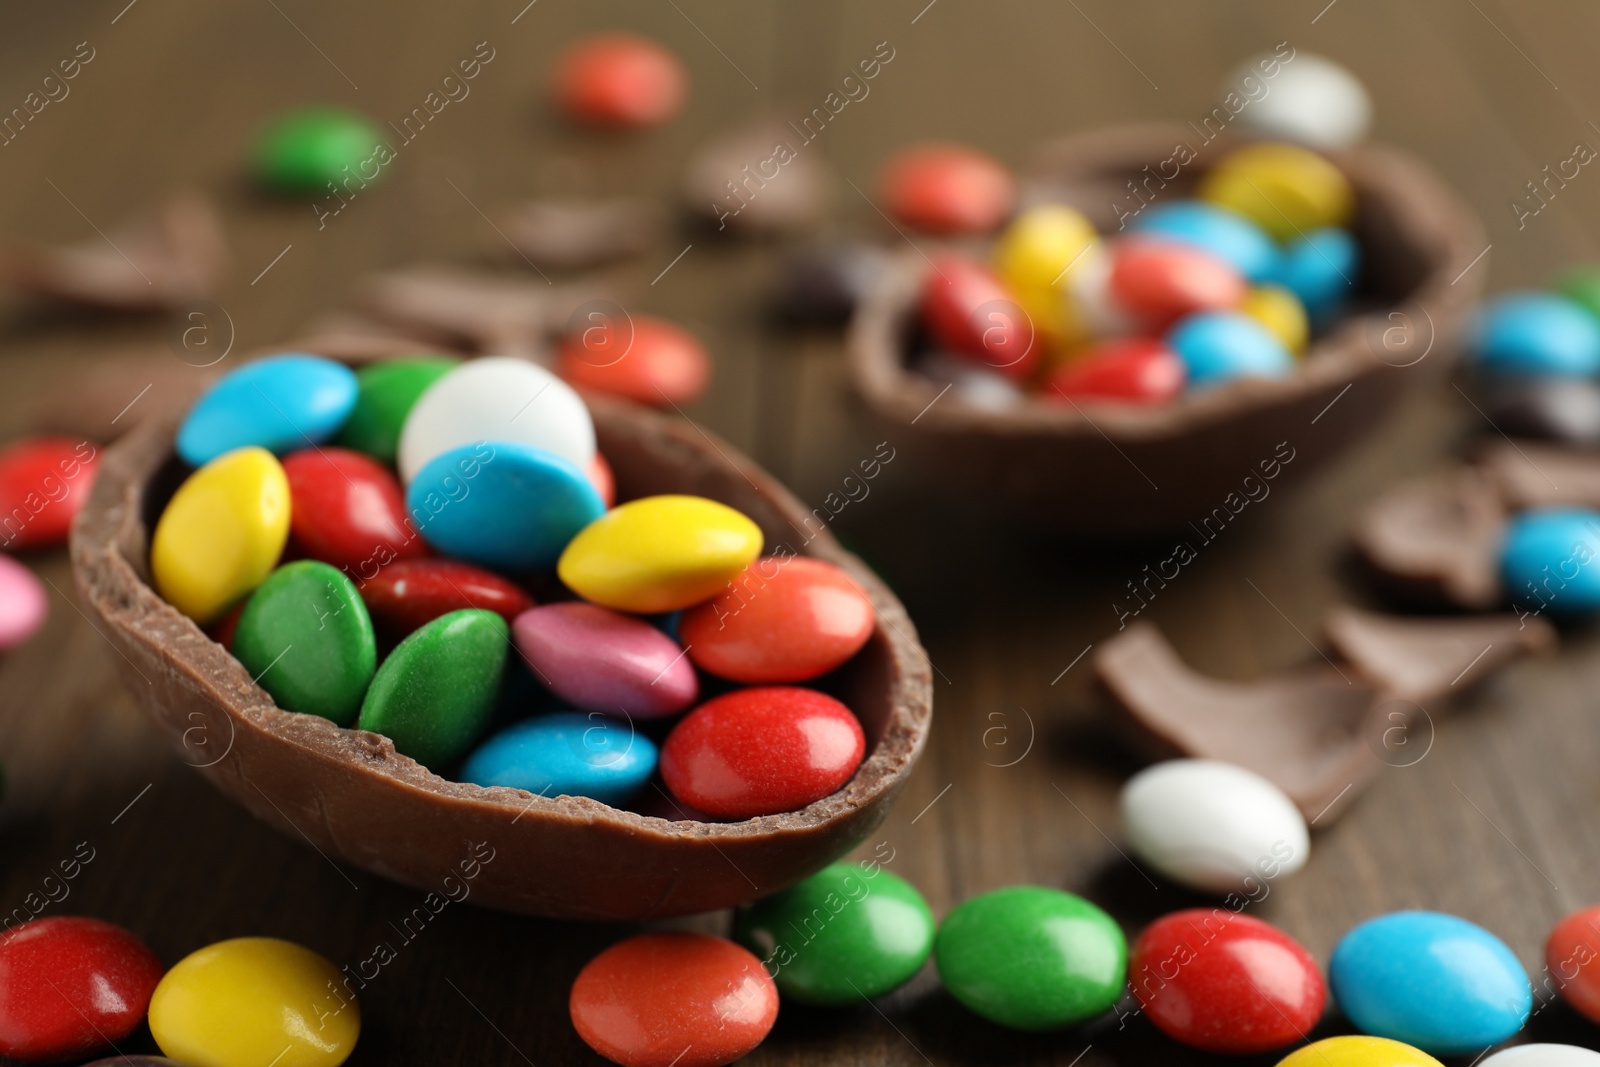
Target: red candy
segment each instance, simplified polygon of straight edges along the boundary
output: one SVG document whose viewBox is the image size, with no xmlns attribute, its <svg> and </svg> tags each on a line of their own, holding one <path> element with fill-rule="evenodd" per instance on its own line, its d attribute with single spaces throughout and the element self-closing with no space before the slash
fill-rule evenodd
<svg viewBox="0 0 1600 1067">
<path fill-rule="evenodd" d="M 1183 391 L 1186 375 L 1182 360 L 1159 339 L 1133 338 L 1100 344 L 1055 369 L 1046 377 L 1041 393 L 1043 398 L 1061 403 L 1077 399 L 1116 400 L 1140 404 L 1158 404 L 1167 402 Z"/>
<path fill-rule="evenodd" d="M 465 563 L 437 558 L 399 560 L 382 568 L 375 576 L 364 580 L 352 575 L 376 627 L 391 637 L 400 637 L 449 612 L 470 608 L 493 611 L 511 622 L 516 616 L 535 606 L 533 599 L 519 587 L 496 574 Z"/>
<path fill-rule="evenodd" d="M 705 703 L 685 717 L 668 736 L 659 756 L 662 777 L 675 798 L 719 818 L 745 818 L 798 810 L 836 791 L 852 776 L 864 756 L 865 740 L 860 724 L 846 706 L 826 694 L 800 687 L 768 687 L 737 690 Z"/>
<path fill-rule="evenodd" d="M 1010 213 L 1016 193 L 1011 172 L 994 158 L 975 149 L 958 144 L 926 144 L 905 149 L 886 163 L 878 181 L 884 209 L 898 220 L 925 230 L 950 233 L 980 233 L 995 229 Z"/>
<path fill-rule="evenodd" d="M 1570 914 L 1559 922 L 1550 933 L 1545 946 L 1545 962 L 1550 975 L 1558 982 L 1561 995 L 1576 1011 L 1592 1021 L 1600 1022 L 1600 906 L 1592 906 Z"/>
<path fill-rule="evenodd" d="M 1165 915 L 1146 928 L 1131 949 L 1128 976 L 1136 996 L 1155 1027 L 1181 1043 L 1214 1053 L 1245 1054 L 1268 1052 L 1301 1040 L 1320 1019 L 1326 1002 L 1326 987 L 1320 971 L 1308 952 L 1284 932 L 1266 922 L 1218 908 L 1196 908 Z"/>
<path fill-rule="evenodd" d="M 776 985 L 756 956 L 733 942 L 705 934 L 678 932 L 643 934 L 615 944 L 587 963 L 574 982 L 569 999 L 569 1013 L 579 1036 L 599 1054 L 626 1067 L 719 1067 L 745 1055 L 761 1044 L 776 1020 L 780 1001 Z"/>
<path fill-rule="evenodd" d="M 354 580 L 364 579 L 394 560 L 426 555 L 428 546 L 408 525 L 403 492 L 395 476 L 386 467 L 360 453 L 330 446 L 299 451 L 281 461 L 291 493 L 291 534 L 304 555 L 346 570 Z"/>
<path fill-rule="evenodd" d="M 1019 382 L 1031 378 L 1042 357 L 1042 346 L 1038 343 L 1032 322 L 998 277 L 983 264 L 958 255 L 943 255 L 934 259 L 934 268 L 925 278 L 920 308 L 926 325 L 936 340 L 983 365 Z"/>
<path fill-rule="evenodd" d="M 110 923 L 83 917 L 52 917 L 29 921 L 0 936 L 0 1054 L 28 1062 L 49 1062 L 81 1058 L 129 1036 L 142 1023 L 152 994 L 164 971 L 157 956 L 131 932 Z"/>
<path fill-rule="evenodd" d="M 1189 246 L 1144 239 L 1127 239 L 1114 245 L 1109 290 L 1112 298 L 1124 311 L 1160 330 L 1185 315 L 1201 311 L 1235 308 L 1245 296 L 1248 287 L 1242 275 L 1227 262 Z"/>
<path fill-rule="evenodd" d="M 679 636 L 696 666 L 718 676 L 740 682 L 769 684 L 805 681 L 835 669 L 851 658 L 869 639 L 874 629 L 873 603 L 849 576 L 833 564 L 802 557 L 769 557 L 756 561 L 719 596 L 686 611 L 680 619 Z"/>
<path fill-rule="evenodd" d="M 590 481 L 595 488 L 604 506 L 609 509 L 615 504 L 615 481 L 613 472 L 609 464 L 600 453 L 596 451 L 586 471 Z"/>
<path fill-rule="evenodd" d="M 661 408 L 691 402 L 703 392 L 710 378 L 710 358 L 697 338 L 667 321 L 636 314 L 624 322 L 592 326 L 572 332 L 561 345 L 559 374 L 573 385 L 619 396 Z"/>
<path fill-rule="evenodd" d="M 651 40 L 628 34 L 602 34 L 586 38 L 570 46 L 558 60 L 554 76 L 554 91 L 559 106 L 574 120 L 600 125 L 628 127 L 650 126 L 667 120 L 679 110 L 686 95 L 687 77 L 677 57 Z"/>
<path fill-rule="evenodd" d="M 0 549 L 27 550 L 65 542 L 73 519 L 88 497 L 98 465 L 98 452 L 92 443 L 65 437 L 40 437 L 17 442 L 0 450 Z"/>
</svg>

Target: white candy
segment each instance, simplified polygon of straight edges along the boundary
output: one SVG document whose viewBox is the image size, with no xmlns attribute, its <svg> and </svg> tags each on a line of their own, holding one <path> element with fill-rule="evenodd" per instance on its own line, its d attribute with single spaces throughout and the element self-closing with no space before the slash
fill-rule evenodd
<svg viewBox="0 0 1600 1067">
<path fill-rule="evenodd" d="M 483 441 L 520 442 L 553 452 L 585 470 L 595 454 L 595 436 L 591 415 L 580 396 L 556 375 L 530 362 L 510 357 L 489 357 L 468 361 L 440 378 L 423 393 L 407 416 L 399 440 L 397 462 L 402 481 L 408 484 L 430 459 L 454 448 Z"/>
<path fill-rule="evenodd" d="M 1281 65 L 1275 77 L 1267 80 L 1256 65 L 1262 56 L 1238 68 L 1226 90 L 1242 94 L 1258 84 L 1266 88 L 1266 95 L 1249 101 L 1238 116 L 1239 125 L 1262 135 L 1295 141 L 1323 150 L 1349 146 L 1365 139 L 1371 120 L 1371 101 L 1362 83 L 1345 68 L 1330 59 L 1300 51 L 1288 62 Z"/>
<path fill-rule="evenodd" d="M 1516 1046 L 1498 1052 L 1482 1061 L 1479 1067 L 1600 1067 L 1600 1053 L 1578 1046 L 1549 1043 L 1536 1043 Z"/>
<path fill-rule="evenodd" d="M 989 370 L 967 358 L 944 352 L 934 352 L 918 360 L 916 370 L 941 386 L 950 386 L 963 402 L 972 407 L 991 412 L 1011 410 L 1023 403 L 1025 396 L 1015 384 L 996 371 Z"/>
<path fill-rule="evenodd" d="M 1261 885 L 1302 868 L 1309 856 L 1309 833 L 1303 816 L 1284 792 L 1263 777 L 1236 765 L 1215 760 L 1173 760 L 1151 766 L 1130 779 L 1123 788 L 1120 803 L 1125 832 L 1136 857 L 1173 881 L 1198 890 L 1217 893 L 1258 892 Z"/>
<path fill-rule="evenodd" d="M 1099 341 L 1129 336 L 1137 332 L 1137 324 L 1131 315 L 1120 306 L 1109 290 L 1114 258 L 1104 242 L 1096 240 L 1069 269 L 1063 284 L 1059 285 L 1069 321 L 1078 320 L 1083 322 L 1091 336 Z"/>
</svg>

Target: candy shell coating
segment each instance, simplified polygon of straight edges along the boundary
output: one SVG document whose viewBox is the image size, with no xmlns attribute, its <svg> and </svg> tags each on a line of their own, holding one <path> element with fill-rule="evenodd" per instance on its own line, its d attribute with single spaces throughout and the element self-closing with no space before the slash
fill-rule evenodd
<svg viewBox="0 0 1600 1067">
<path fill-rule="evenodd" d="M 168 503 L 156 525 L 151 544 L 151 571 L 157 591 L 173 606 L 203 626 L 219 617 L 236 601 L 259 585 L 276 565 L 286 543 L 290 519 L 290 494 L 287 479 L 279 462 L 265 448 L 247 447 L 225 454 L 188 476 Z"/>
<path fill-rule="evenodd" d="M 154 952 L 129 930 L 100 920 L 81 916 L 53 916 L 27 921 L 0 934 L 0 1054 L 26 1062 L 52 1062 L 81 1058 L 126 1038 L 138 1028 L 164 969 Z"/>
<path fill-rule="evenodd" d="M 291 942 L 265 937 L 241 937 L 212 944 L 187 956 L 166 973 L 150 1001 L 149 1022 L 152 1034 L 165 1055 L 192 1067 L 336 1067 L 352 1053 L 360 1032 L 360 1008 L 342 973 L 327 958 Z"/>
<path fill-rule="evenodd" d="M 941 981 L 956 999 L 976 1013 L 1002 1026 L 1029 1031 L 1051 1030 L 1080 1023 L 1108 1010 L 1123 993 L 1127 961 L 1127 941 L 1115 921 L 1100 908 L 1076 895 L 1040 886 L 1013 886 L 970 897 L 947 915 L 937 933 L 934 952 Z"/>
<path fill-rule="evenodd" d="M 1275 337 L 1292 353 L 1297 355 L 1303 353 L 1309 341 L 1310 325 L 1305 307 L 1291 290 L 1277 284 L 1266 284 L 1252 288 L 1246 295 L 1238 308 L 1239 312 L 1253 319 Z"/>
<path fill-rule="evenodd" d="M 1335 947 L 1329 962 L 1330 986 L 1343 1014 L 1362 1032 L 1401 1041 L 1435 1055 L 1474 1054 L 1515 1034 L 1526 1020 L 1533 1004 L 1529 978 L 1510 948 L 1488 931 L 1457 916 L 1425 911 L 1400 911 L 1372 918 L 1350 930 Z"/>
<path fill-rule="evenodd" d="M 447 451 L 484 442 L 516 442 L 554 453 L 585 470 L 595 454 L 594 424 L 586 406 L 573 389 L 554 374 L 526 360 L 510 357 L 486 357 L 464 362 L 430 385 L 411 407 L 401 431 L 397 456 L 402 483 L 409 484 L 427 462 Z"/>
<path fill-rule="evenodd" d="M 1361 265 L 1359 245 L 1348 231 L 1337 228 L 1322 228 L 1294 238 L 1285 245 L 1274 280 L 1294 294 L 1313 322 L 1326 323 L 1355 295 Z"/>
<path fill-rule="evenodd" d="M 364 572 L 355 576 L 364 602 L 377 628 L 392 638 L 399 638 L 450 612 L 471 608 L 489 610 L 501 616 L 508 623 L 534 606 L 533 600 L 523 589 L 501 576 L 469 564 L 436 558 L 395 561 L 370 576 Z"/>
<path fill-rule="evenodd" d="M 1318 153 L 1289 143 L 1260 142 L 1235 150 L 1202 176 L 1197 192 L 1199 197 L 1249 218 L 1277 239 L 1285 241 L 1316 229 L 1346 225 L 1354 213 L 1355 195 L 1349 181 L 1339 169 Z"/>
<path fill-rule="evenodd" d="M 338 445 L 363 453 L 384 464 L 393 465 L 396 461 L 400 432 L 413 405 L 430 386 L 459 364 L 459 360 L 442 357 L 416 357 L 372 363 L 356 370 L 357 398 L 346 423 L 335 440 Z"/>
<path fill-rule="evenodd" d="M 687 75 L 679 58 L 656 42 L 634 34 L 595 34 L 570 44 L 557 60 L 552 81 L 556 103 L 567 116 L 575 120 L 601 126 L 642 127 L 663 123 L 679 111 L 687 94 Z"/>
<path fill-rule="evenodd" d="M 569 1015 L 579 1036 L 600 1055 L 627 1067 L 720 1067 L 749 1053 L 763 1041 L 776 1020 L 779 1007 L 778 991 L 758 959 L 745 949 L 727 940 L 695 932 L 644 933 L 613 945 L 592 959 L 576 977 L 569 998 Z"/>
<path fill-rule="evenodd" d="M 612 805 L 622 803 L 647 782 L 658 764 L 656 744 L 636 732 L 630 723 L 595 713 L 570 712 L 540 716 L 509 727 L 487 739 L 466 759 L 458 780 L 484 786 L 509 786 L 547 797 L 584 796 Z"/>
<path fill-rule="evenodd" d="M 348 368 L 333 361 L 303 353 L 289 353 L 249 362 L 216 382 L 192 406 L 177 431 L 176 450 L 184 461 L 198 468 L 227 452 L 246 446 L 261 447 L 279 455 L 330 440 L 343 426 L 355 404 L 358 391 L 356 375 Z"/>
<path fill-rule="evenodd" d="M 8 556 L 0 555 L 0 651 L 8 650 L 28 639 L 42 627 L 48 616 L 48 600 L 43 585 L 30 569 Z"/>
<path fill-rule="evenodd" d="M 1480 370 L 1494 374 L 1590 377 L 1600 373 L 1600 322 L 1576 301 L 1551 293 L 1526 291 L 1503 294 L 1486 303 L 1469 328 L 1466 344 Z"/>
<path fill-rule="evenodd" d="M 646 614 L 684 609 L 714 595 L 758 557 L 764 538 L 759 526 L 741 513 L 717 501 L 686 495 L 664 495 L 638 499 L 618 506 L 585 527 L 568 544 L 556 565 L 560 580 L 585 599 L 617 610 Z"/>
<path fill-rule="evenodd" d="M 1282 790 L 1256 773 L 1218 760 L 1182 759 L 1156 763 L 1125 782 L 1119 801 L 1128 842 L 1135 857 L 1171 880 L 1203 892 L 1223 894 L 1245 889 L 1247 879 L 1270 880 L 1298 871 L 1308 860 L 1310 841 L 1304 817 Z"/>
<path fill-rule="evenodd" d="M 358 574 L 365 567 L 426 554 L 427 546 L 409 526 L 402 489 L 391 471 L 362 453 L 331 446 L 292 453 L 281 461 L 291 494 L 290 528 L 295 547 L 306 556 Z"/>
<path fill-rule="evenodd" d="M 720 818 L 741 819 L 798 810 L 839 790 L 857 770 L 865 753 L 865 736 L 854 714 L 838 700 L 817 691 L 798 687 L 757 687 L 737 690 L 702 704 L 675 726 L 661 749 L 661 775 L 672 795 L 692 807 Z"/>
<path fill-rule="evenodd" d="M 1011 211 L 1015 196 L 1015 183 L 1009 170 L 995 158 L 968 146 L 949 143 L 927 143 L 902 150 L 885 163 L 879 177 L 880 202 L 889 214 L 907 225 L 941 233 L 982 233 L 995 229 Z"/>
<path fill-rule="evenodd" d="M 1516 1046 L 1502 1050 L 1480 1061 L 1481 1067 L 1600 1067 L 1600 1052 L 1568 1044 L 1542 1043 L 1530 1043 Z"/>
<path fill-rule="evenodd" d="M 1192 388 L 1210 387 L 1241 378 L 1254 377 L 1280 378 L 1293 372 L 1295 361 L 1288 349 L 1271 333 L 1255 320 L 1237 311 L 1197 313 L 1182 320 L 1166 335 L 1166 343 L 1184 362 L 1188 384 Z"/>
<path fill-rule="evenodd" d="M 542 683 L 559 697 L 579 708 L 647 719 L 672 715 L 687 709 L 698 697 L 699 687 L 694 668 L 677 641 L 646 621 L 592 603 L 570 602 L 536 607 L 519 615 L 513 622 L 514 640 Z"/>
<path fill-rule="evenodd" d="M 1093 226 L 1081 212 L 1063 205 L 1041 205 L 1021 213 L 1007 226 L 997 242 L 992 256 L 995 272 L 1025 310 L 1050 345 L 1062 347 L 1085 339 L 1088 327 L 1072 301 L 1064 299 L 1068 276 L 1075 272 L 1090 248 L 1097 245 L 1099 239 Z"/>
<path fill-rule="evenodd" d="M 1401 1042 L 1384 1038 L 1356 1035 L 1346 1035 L 1319 1040 L 1294 1051 L 1278 1062 L 1277 1067 L 1444 1067 L 1435 1058 L 1423 1051 Z"/>
<path fill-rule="evenodd" d="M 91 442 L 64 437 L 44 436 L 18 440 L 0 450 L 0 548 L 16 552 L 65 543 L 73 519 L 89 497 L 98 467 L 98 452 Z"/>
<path fill-rule="evenodd" d="M 1279 250 L 1272 237 L 1253 221 L 1237 213 L 1217 205 L 1197 200 L 1184 200 L 1152 205 L 1139 213 L 1128 228 L 1133 234 L 1154 237 L 1196 248 L 1226 262 L 1251 282 L 1259 283 L 1271 279 L 1277 266 Z"/>
<path fill-rule="evenodd" d="M 1559 616 L 1577 616 L 1600 610 L 1600 547 L 1600 513 L 1589 509 L 1552 507 L 1529 509 L 1512 516 L 1508 522 L 1500 552 L 1501 578 L 1512 600 L 1530 610 L 1546 611 Z"/>
<path fill-rule="evenodd" d="M 374 159 L 379 147 L 387 143 L 379 130 L 362 115 L 345 109 L 322 106 L 303 108 L 283 114 L 264 130 L 258 142 L 254 164 L 257 178 L 262 185 L 283 192 L 300 192 L 327 195 L 327 183 L 336 183 L 358 172 L 362 164 Z"/>
<path fill-rule="evenodd" d="M 1245 280 L 1228 262 L 1194 246 L 1151 237 L 1133 236 L 1113 244 L 1109 295 L 1126 314 L 1159 329 L 1188 314 L 1234 308 L 1246 293 Z"/>
<path fill-rule="evenodd" d="M 1242 127 L 1265 136 L 1301 143 L 1322 150 L 1348 147 L 1365 139 L 1371 121 L 1371 100 L 1361 81 L 1343 66 L 1320 55 L 1294 49 L 1288 59 L 1280 62 L 1276 54 L 1263 54 L 1236 68 L 1228 84 L 1228 92 L 1246 91 L 1252 98 L 1237 118 Z M 1253 88 L 1265 83 L 1265 93 Z"/>
<path fill-rule="evenodd" d="M 945 253 L 935 258 L 933 269 L 925 276 L 920 304 L 921 317 L 935 340 L 984 367 L 1019 382 L 1031 378 L 1041 361 L 1044 348 L 1025 309 L 988 267 L 967 257 Z"/>
<path fill-rule="evenodd" d="M 614 326 L 591 327 L 573 332 L 562 342 L 559 359 L 560 377 L 576 386 L 623 397 L 649 406 L 662 407 L 691 403 L 703 392 L 711 377 L 711 359 L 699 339 L 668 321 L 641 315 L 629 316 L 630 327 Z"/>
<path fill-rule="evenodd" d="M 1053 369 L 1045 379 L 1040 394 L 1043 400 L 1064 404 L 1081 399 L 1155 405 L 1168 402 L 1183 391 L 1187 371 L 1182 361 L 1161 340 L 1150 338 L 1131 338 L 1098 344 Z"/>
<path fill-rule="evenodd" d="M 1544 952 L 1547 971 L 1557 979 L 1561 996 L 1573 1009 L 1591 1021 L 1600 1022 L 1600 906 L 1590 906 L 1567 915 L 1553 928 L 1546 941 Z"/>
</svg>

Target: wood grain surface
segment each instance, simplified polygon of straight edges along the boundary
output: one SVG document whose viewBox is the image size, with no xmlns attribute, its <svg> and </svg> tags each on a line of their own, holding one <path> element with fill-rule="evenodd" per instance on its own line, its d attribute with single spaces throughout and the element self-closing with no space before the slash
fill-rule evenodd
<svg viewBox="0 0 1600 1067">
<path fill-rule="evenodd" d="M 687 155 L 703 140 L 765 110 L 804 115 L 885 40 L 895 57 L 813 145 L 840 173 L 837 228 L 900 243 L 865 197 L 880 158 L 895 146 L 936 136 L 970 141 L 1019 166 L 1042 139 L 1106 123 L 1204 115 L 1235 60 L 1281 41 L 1346 62 L 1372 89 L 1378 137 L 1410 147 L 1443 173 L 1487 221 L 1491 288 L 1541 283 L 1552 270 L 1594 254 L 1600 176 L 1584 171 L 1520 229 L 1508 202 L 1581 143 L 1600 144 L 1600 72 L 1591 59 L 1600 11 L 1577 3 L 1394 4 L 1365 0 L 1196 4 L 942 0 L 733 4 L 699 0 L 472 0 L 325 5 L 298 0 L 95 0 L 75 5 L 13 4 L 0 11 L 0 112 L 9 112 L 85 40 L 95 51 L 70 88 L 0 149 L 0 237 L 79 241 L 178 187 L 199 186 L 220 202 L 235 267 L 208 327 L 244 351 L 287 338 L 371 272 L 425 261 L 473 262 L 505 253 L 486 216 L 526 195 L 605 192 L 672 196 Z M 583 962 L 628 929 L 531 921 L 453 905 L 409 943 L 395 929 L 419 895 L 329 863 L 298 839 L 272 832 L 214 793 L 148 727 L 112 672 L 112 649 L 76 608 L 64 550 L 28 558 L 53 589 L 47 629 L 0 662 L 0 910 L 22 907 L 64 860 L 92 853 L 44 913 L 97 915 L 140 931 L 168 964 L 210 941 L 246 934 L 281 935 L 354 965 L 387 940 L 398 952 L 363 994 L 364 1031 L 353 1064 L 596 1064 L 566 1021 L 566 991 Z M 1114 799 L 1137 762 L 1110 733 L 1083 652 L 1115 631 L 1120 590 L 1163 546 L 1084 547 L 987 516 L 891 464 L 834 526 L 901 594 L 935 665 L 935 736 L 903 800 L 875 839 L 941 915 L 968 895 L 1015 882 L 1045 883 L 1090 895 L 1135 931 L 1148 917 L 1198 900 L 1142 875 L 1123 855 Z M 1573 629 L 1556 659 L 1522 663 L 1433 721 L 1424 759 L 1383 771 L 1338 824 L 1316 835 L 1310 863 L 1251 909 L 1297 935 L 1321 961 L 1351 924 L 1381 911 L 1420 906 L 1456 912 L 1501 934 L 1536 976 L 1544 935 L 1559 915 L 1600 898 L 1599 646 L 1592 631 Z M 1431 469 L 1485 425 L 1458 390 L 1447 387 L 1410 406 L 1309 483 L 1283 488 L 1247 510 L 1145 610 L 1194 666 L 1240 679 L 1316 660 L 1320 621 L 1335 603 L 1383 604 L 1348 567 L 1347 534 L 1362 503 L 1402 476 Z M 702 334 L 718 361 L 714 386 L 687 414 L 740 446 L 815 505 L 881 440 L 849 392 L 837 334 L 770 330 L 759 310 L 782 248 L 684 224 L 615 275 L 632 308 L 669 315 Z M 906 988 L 874 1004 L 829 1013 L 788 1007 L 750 1064 L 1168 1064 L 1196 1060 L 1138 1019 L 1052 1035 L 1014 1035 L 977 1020 L 942 991 L 930 966 Z M 192 373 L 169 343 L 170 321 L 77 316 L 0 304 L 0 437 L 15 437 L 62 408 L 86 417 L 151 385 L 106 437 Z M 398 120 L 485 40 L 496 58 L 391 164 L 386 176 L 320 229 L 304 202 L 265 202 L 242 179 L 241 161 L 260 123 L 287 106 L 326 100 Z M 549 116 L 542 93 L 550 57 L 578 33 L 621 26 L 647 33 L 678 51 L 693 72 L 691 106 L 665 129 L 621 138 L 574 133 Z M 1557 1005 L 1540 1010 L 1531 1037 L 1600 1045 L 1600 1032 Z M 685 924 L 724 931 L 727 913 Z M 123 1051 L 154 1051 L 143 1031 Z"/>
</svg>

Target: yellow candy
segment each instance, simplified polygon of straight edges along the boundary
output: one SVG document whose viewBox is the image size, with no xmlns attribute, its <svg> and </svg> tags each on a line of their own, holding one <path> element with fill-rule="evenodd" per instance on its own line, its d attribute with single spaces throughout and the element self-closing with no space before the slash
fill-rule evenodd
<svg viewBox="0 0 1600 1067">
<path fill-rule="evenodd" d="M 1276 1067 L 1443 1067 L 1434 1057 L 1409 1045 L 1389 1039 L 1369 1036 L 1341 1036 L 1321 1040 L 1300 1048 L 1279 1061 Z"/>
<path fill-rule="evenodd" d="M 193 1067 L 337 1067 L 353 1052 L 360 1030 L 360 1008 L 346 978 L 329 960 L 299 945 L 273 938 L 247 937 L 220 942 L 194 952 L 175 965 L 159 982 L 149 1003 L 148 1020 L 152 1034 L 165 1055 Z"/>
<path fill-rule="evenodd" d="M 1045 343 L 1057 349 L 1084 339 L 1087 327 L 1071 301 L 1062 299 L 1070 277 L 1087 257 L 1085 250 L 1099 241 L 1093 226 L 1080 212 L 1062 205 L 1045 205 L 1031 209 L 1018 216 L 1001 235 L 994 252 L 994 269 L 1030 317 Z"/>
<path fill-rule="evenodd" d="M 151 549 L 151 567 L 157 591 L 172 605 L 202 625 L 213 621 L 265 579 L 281 555 L 289 530 L 290 494 L 284 470 L 273 455 L 260 447 L 245 447 L 219 456 L 190 476 L 171 499 L 156 526 Z"/>
<path fill-rule="evenodd" d="M 1292 352 L 1298 354 L 1303 352 L 1309 340 L 1309 322 L 1303 305 L 1292 292 L 1281 286 L 1271 284 L 1251 288 L 1239 308 L 1242 313 L 1254 319 L 1280 340 Z"/>
<path fill-rule="evenodd" d="M 619 506 L 585 528 L 568 544 L 557 565 L 558 575 L 566 585 L 591 602 L 629 612 L 656 613 L 681 609 L 711 598 L 758 557 L 764 541 L 760 528 L 744 514 L 717 502 L 695 496 L 669 495 L 639 499 Z"/>
<path fill-rule="evenodd" d="M 1200 198 L 1232 209 L 1249 218 L 1283 241 L 1325 226 L 1344 226 L 1354 211 L 1354 191 L 1342 172 L 1321 155 L 1299 146 L 1277 143 L 1262 143 L 1240 149 L 1224 159 L 1201 179 L 1198 192 Z"/>
</svg>

